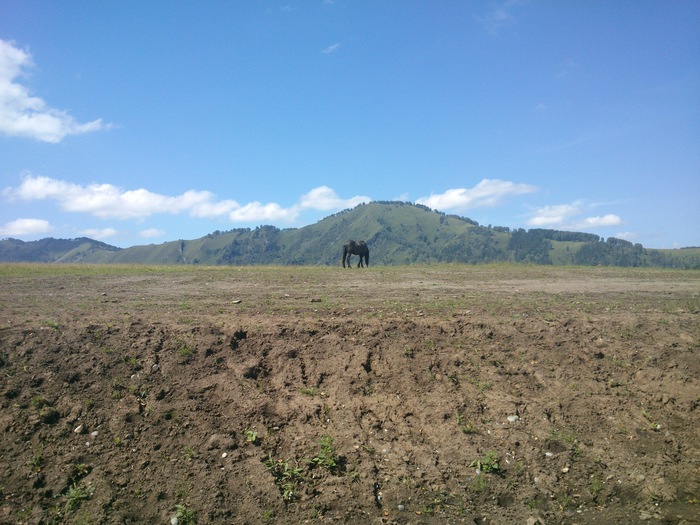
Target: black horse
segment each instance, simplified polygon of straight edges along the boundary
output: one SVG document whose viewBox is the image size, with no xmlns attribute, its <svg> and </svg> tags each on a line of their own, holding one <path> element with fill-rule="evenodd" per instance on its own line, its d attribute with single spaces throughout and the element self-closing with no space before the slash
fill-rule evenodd
<svg viewBox="0 0 700 525">
<path fill-rule="evenodd" d="M 360 259 L 357 267 L 369 266 L 369 249 L 365 242 L 366 241 L 359 241 L 349 240 L 343 244 L 343 252 L 341 262 L 343 267 L 346 268 L 346 260 L 347 262 L 347 267 L 351 268 L 350 259 L 352 255 L 359 255 Z"/>
</svg>

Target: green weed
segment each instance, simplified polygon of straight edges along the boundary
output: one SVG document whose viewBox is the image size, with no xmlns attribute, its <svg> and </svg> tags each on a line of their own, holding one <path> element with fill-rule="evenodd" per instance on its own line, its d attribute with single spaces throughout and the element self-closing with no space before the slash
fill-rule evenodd
<svg viewBox="0 0 700 525">
<path fill-rule="evenodd" d="M 293 467 L 290 460 L 274 460 L 270 455 L 264 463 L 273 476 L 275 483 L 278 487 L 285 503 L 289 503 L 298 499 L 297 486 L 301 483 L 305 481 L 304 472 L 302 468 L 298 466 L 298 461 L 294 460 L 294 465 Z"/>
<path fill-rule="evenodd" d="M 176 511 L 175 517 L 177 520 L 177 525 L 195 525 L 197 522 L 196 513 L 192 510 L 188 509 L 184 504 L 178 504 L 174 506 Z"/>
<path fill-rule="evenodd" d="M 475 460 L 470 463 L 470 467 L 476 467 L 480 472 L 485 473 L 495 473 L 499 471 L 499 459 L 497 451 L 488 451 L 482 458 Z"/>
<path fill-rule="evenodd" d="M 603 481 L 599 479 L 594 475 L 593 475 L 590 483 L 589 490 L 594 498 L 602 491 L 604 485 Z"/>
<path fill-rule="evenodd" d="M 31 461 L 31 465 L 34 471 L 39 472 L 45 464 L 45 460 L 43 454 L 43 448 L 39 448 L 32 457 Z"/>
<path fill-rule="evenodd" d="M 312 397 L 318 394 L 318 388 L 312 387 L 302 387 L 300 390 L 301 393 L 308 396 L 312 396 Z"/>
<path fill-rule="evenodd" d="M 91 485 L 87 485 L 80 483 L 74 483 L 69 489 L 65 496 L 66 501 L 65 510 L 67 512 L 78 509 L 83 501 L 88 500 L 92 497 L 95 491 L 95 487 Z"/>
<path fill-rule="evenodd" d="M 340 458 L 334 445 L 334 440 L 329 436 L 325 435 L 321 437 L 319 444 L 319 449 L 318 454 L 310 460 L 313 465 L 322 467 L 335 474 L 339 469 L 340 465 Z"/>
<path fill-rule="evenodd" d="M 256 431 L 249 429 L 245 431 L 246 441 L 252 444 L 257 445 L 260 441 L 259 437 Z"/>
</svg>

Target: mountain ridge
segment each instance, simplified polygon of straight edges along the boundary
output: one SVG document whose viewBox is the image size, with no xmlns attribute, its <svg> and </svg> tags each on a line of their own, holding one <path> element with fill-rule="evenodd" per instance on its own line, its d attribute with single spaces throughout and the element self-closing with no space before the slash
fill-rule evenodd
<svg viewBox="0 0 700 525">
<path fill-rule="evenodd" d="M 370 263 L 374 265 L 512 262 L 533 264 L 637 266 L 689 268 L 700 268 L 700 248 L 673 250 L 648 249 L 628 241 L 611 237 L 606 240 L 595 234 L 542 229 L 511 229 L 507 227 L 485 227 L 470 219 L 433 210 L 423 205 L 396 201 L 373 201 L 328 216 L 313 224 L 298 228 L 281 229 L 269 225 L 212 232 L 200 238 L 121 248 L 85 237 L 70 239 L 49 238 L 27 242 L 11 238 L 0 241 L 0 262 L 87 263 L 238 265 L 339 265 L 343 241 L 350 239 L 365 240 L 370 247 Z"/>
</svg>

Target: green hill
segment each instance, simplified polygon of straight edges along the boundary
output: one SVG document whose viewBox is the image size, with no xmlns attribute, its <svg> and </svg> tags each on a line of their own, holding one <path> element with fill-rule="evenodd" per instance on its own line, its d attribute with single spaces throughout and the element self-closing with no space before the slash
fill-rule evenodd
<svg viewBox="0 0 700 525">
<path fill-rule="evenodd" d="M 611 238 L 605 240 L 594 234 L 538 229 L 511 229 L 504 227 L 484 227 L 467 218 L 437 212 L 421 205 L 399 202 L 373 202 L 331 215 L 314 224 L 300 228 L 280 229 L 273 226 L 234 229 L 226 232 L 217 231 L 198 239 L 172 241 L 157 245 L 145 245 L 122 249 L 86 238 L 69 240 L 49 239 L 27 242 L 11 239 L 0 241 L 0 261 L 154 264 L 243 265 L 339 265 L 343 242 L 348 239 L 365 240 L 370 248 L 370 265 L 512 262 L 534 264 L 634 266 L 691 268 L 700 269 L 700 248 L 672 250 L 653 250 L 621 239 Z"/>
</svg>

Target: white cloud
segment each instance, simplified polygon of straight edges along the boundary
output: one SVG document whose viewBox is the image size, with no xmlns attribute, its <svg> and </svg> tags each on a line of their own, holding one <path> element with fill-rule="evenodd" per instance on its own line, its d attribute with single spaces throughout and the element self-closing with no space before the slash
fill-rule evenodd
<svg viewBox="0 0 700 525">
<path fill-rule="evenodd" d="M 626 240 L 631 241 L 635 240 L 638 236 L 635 232 L 620 232 L 616 234 L 615 233 L 614 237 Z"/>
<path fill-rule="evenodd" d="M 46 233 L 52 230 L 53 228 L 48 221 L 40 219 L 26 219 L 22 218 L 9 222 L 2 226 L 0 226 L 0 235 L 5 236 L 18 236 L 42 234 Z"/>
<path fill-rule="evenodd" d="M 581 209 L 576 205 L 567 204 L 563 205 L 559 205 L 545 206 L 536 210 L 527 222 L 528 225 L 538 227 L 547 227 L 560 226 L 566 223 L 572 216 L 580 215 Z"/>
<path fill-rule="evenodd" d="M 80 231 L 81 234 L 94 239 L 98 240 L 107 238 L 115 236 L 119 232 L 113 228 L 105 228 L 103 229 L 87 229 Z"/>
<path fill-rule="evenodd" d="M 31 54 L 0 38 L 0 133 L 10 136 L 28 137 L 44 142 L 57 143 L 67 136 L 101 130 L 109 127 L 100 119 L 85 123 L 80 123 L 66 111 L 50 108 L 43 99 L 30 95 L 29 90 L 16 81 L 25 69 L 33 65 Z"/>
<path fill-rule="evenodd" d="M 258 202 L 252 202 L 231 212 L 228 217 L 235 222 L 249 222 L 272 221 L 277 221 L 290 222 L 297 218 L 299 213 L 299 207 L 295 206 L 288 208 L 282 208 L 279 204 L 275 203 L 262 204 Z"/>
<path fill-rule="evenodd" d="M 450 210 L 465 211 L 471 209 L 482 207 L 494 206 L 502 202 L 506 197 L 536 192 L 536 187 L 530 185 L 495 179 L 484 179 L 472 188 L 462 188 L 450 189 L 441 194 L 432 194 L 427 197 L 423 197 L 416 200 L 417 204 L 422 204 L 434 209 L 443 211 Z"/>
<path fill-rule="evenodd" d="M 154 228 L 150 229 L 143 230 L 138 234 L 143 238 L 151 238 L 160 237 L 164 235 L 166 231 Z"/>
<path fill-rule="evenodd" d="M 554 205 L 546 206 L 536 209 L 529 219 L 526 221 L 527 225 L 535 227 L 555 228 L 562 228 L 568 230 L 577 230 L 603 227 L 616 226 L 622 224 L 622 220 L 618 215 L 612 214 L 608 214 L 601 216 L 594 216 L 579 218 L 577 217 L 585 213 L 584 204 L 581 200 L 572 204 Z"/>
<path fill-rule="evenodd" d="M 497 4 L 487 13 L 483 15 L 475 15 L 476 20 L 483 25 L 484 29 L 496 37 L 502 30 L 511 27 L 517 23 L 516 19 L 513 13 L 513 8 L 526 2 L 519 0 L 507 0 Z"/>
<path fill-rule="evenodd" d="M 170 196 L 152 192 L 146 189 L 124 190 L 112 184 L 98 183 L 83 185 L 25 173 L 19 186 L 6 188 L 0 194 L 7 200 L 20 200 L 24 201 L 45 200 L 54 201 L 64 212 L 87 213 L 103 219 L 142 220 L 152 215 L 186 213 L 195 218 L 226 218 L 233 222 L 293 222 L 304 209 L 328 211 L 348 208 L 373 200 L 366 196 L 357 196 L 347 199 L 340 198 L 334 190 L 326 186 L 318 187 L 301 196 L 299 202 L 287 208 L 275 203 L 263 204 L 257 201 L 242 205 L 233 200 L 218 200 L 214 194 L 208 191 L 189 190 L 179 195 Z"/>
<path fill-rule="evenodd" d="M 300 199 L 300 206 L 303 208 L 313 209 L 322 211 L 342 209 L 354 207 L 362 203 L 371 201 L 372 199 L 366 196 L 356 196 L 349 199 L 343 199 L 338 196 L 336 192 L 327 186 L 320 186 L 303 195 Z"/>
<path fill-rule="evenodd" d="M 587 217 L 580 223 L 580 227 L 585 228 L 597 227 L 606 226 L 615 226 L 619 225 L 623 222 L 620 217 L 614 214 L 606 214 L 608 215 L 601 216 Z"/>
<path fill-rule="evenodd" d="M 229 201 L 215 202 L 215 197 L 211 192 L 190 190 L 178 196 L 171 197 L 151 192 L 143 188 L 125 191 L 111 184 L 92 184 L 84 186 L 43 176 L 35 176 L 31 174 L 25 174 L 19 187 L 5 189 L 2 195 L 11 200 L 55 200 L 64 211 L 89 213 L 101 218 L 140 219 L 159 213 L 168 213 L 175 214 L 188 211 L 195 216 L 212 216 L 212 210 L 222 216 L 236 204 Z"/>
<path fill-rule="evenodd" d="M 335 52 L 339 49 L 340 45 L 340 43 L 335 43 L 327 47 L 322 50 L 322 53 L 326 54 L 330 54 Z"/>
</svg>

